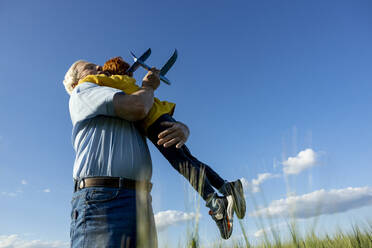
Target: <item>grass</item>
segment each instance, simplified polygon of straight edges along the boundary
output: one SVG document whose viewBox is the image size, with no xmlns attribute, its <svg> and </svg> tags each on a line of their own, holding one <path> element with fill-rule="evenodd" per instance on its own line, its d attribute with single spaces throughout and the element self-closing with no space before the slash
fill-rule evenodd
<svg viewBox="0 0 372 248">
<path fill-rule="evenodd" d="M 287 224 L 286 230 L 289 235 L 282 235 L 283 232 L 279 233 L 278 228 L 273 222 L 270 216 L 266 216 L 269 223 L 269 228 L 265 228 L 263 218 L 259 217 L 256 224 L 258 228 L 263 230 L 261 241 L 250 239 L 246 231 L 243 221 L 238 220 L 242 233 L 241 241 L 236 239 L 228 244 L 222 240 L 218 241 L 211 245 L 206 246 L 200 242 L 198 231 L 199 225 L 200 197 L 197 197 L 195 209 L 196 211 L 196 217 L 194 221 L 194 225 L 190 230 L 188 227 L 185 245 L 179 244 L 179 247 L 194 248 L 372 248 L 372 222 L 367 223 L 367 225 L 355 224 L 351 224 L 351 231 L 347 232 L 340 229 L 333 234 L 317 234 L 315 231 L 316 224 L 319 219 L 315 219 L 312 229 L 303 235 L 298 230 L 295 216 L 291 216 Z M 196 188 L 202 189 L 202 183 L 195 180 L 190 180 L 195 189 Z M 252 194 L 251 197 L 250 202 L 256 210 L 258 209 L 258 205 L 254 196 Z M 191 173 L 186 173 L 191 179 L 195 178 L 193 170 Z M 187 166 L 180 164 L 181 168 L 186 168 Z M 201 172 L 202 178 L 204 174 L 203 169 Z M 261 192 L 263 198 L 265 198 L 262 191 Z M 200 187 L 195 187 L 196 183 Z M 234 228 L 237 228 L 236 223 Z"/>
<path fill-rule="evenodd" d="M 221 241 L 209 247 L 216 248 L 289 248 L 372 248 L 372 224 L 363 229 L 357 225 L 352 225 L 352 231 L 348 233 L 338 230 L 335 234 L 331 235 L 325 234 L 321 236 L 317 235 L 313 230 L 303 237 L 302 237 L 294 226 L 290 225 L 288 228 L 290 235 L 290 239 L 288 240 L 281 239 L 279 235 L 274 231 L 270 231 L 264 235 L 265 238 L 260 242 L 252 246 L 247 236 L 242 222 L 239 222 L 242 228 L 243 236 L 242 240 L 236 241 L 232 244 L 226 245 Z M 186 248 L 201 248 L 206 247 L 199 243 L 195 236 L 190 236 Z M 269 239 L 271 235 L 272 239 Z"/>
<path fill-rule="evenodd" d="M 346 231 L 339 229 L 334 234 L 317 234 L 315 231 L 316 224 L 318 220 L 315 220 L 311 229 L 302 235 L 298 229 L 295 216 L 291 216 L 290 220 L 287 223 L 286 227 L 280 228 L 281 232 L 277 231 L 279 229 L 268 216 L 269 227 L 268 228 L 264 226 L 262 217 L 258 218 L 257 227 L 263 231 L 261 241 L 249 237 L 247 233 L 246 228 L 242 220 L 238 220 L 234 227 L 237 228 L 239 222 L 242 234 L 240 241 L 235 239 L 231 242 L 226 242 L 221 239 L 213 244 L 205 245 L 200 243 L 198 232 L 198 220 L 195 221 L 194 230 L 188 230 L 186 245 L 178 247 L 195 248 L 372 248 L 372 222 L 367 222 L 367 225 L 357 224 L 351 224 L 351 231 L 346 232 Z M 199 212 L 199 203 L 196 211 Z M 286 231 L 289 235 L 283 235 Z M 234 238 L 233 235 L 230 239 Z"/>
</svg>

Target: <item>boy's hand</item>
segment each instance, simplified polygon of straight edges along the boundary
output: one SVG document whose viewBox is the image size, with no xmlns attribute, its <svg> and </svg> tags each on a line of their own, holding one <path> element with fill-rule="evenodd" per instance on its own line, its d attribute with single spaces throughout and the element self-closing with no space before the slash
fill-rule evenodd
<svg viewBox="0 0 372 248">
<path fill-rule="evenodd" d="M 176 148 L 181 148 L 183 145 L 187 140 L 189 135 L 189 131 L 188 127 L 184 124 L 180 122 L 162 122 L 161 125 L 164 126 L 168 126 L 169 128 L 160 133 L 158 136 L 159 139 L 157 143 L 158 145 L 162 145 L 166 148 L 176 144 Z"/>
<path fill-rule="evenodd" d="M 155 90 L 159 87 L 160 83 L 160 81 L 159 72 L 161 71 L 153 67 L 145 76 L 143 79 L 142 86 L 143 88 L 147 88 L 149 87 Z"/>
</svg>

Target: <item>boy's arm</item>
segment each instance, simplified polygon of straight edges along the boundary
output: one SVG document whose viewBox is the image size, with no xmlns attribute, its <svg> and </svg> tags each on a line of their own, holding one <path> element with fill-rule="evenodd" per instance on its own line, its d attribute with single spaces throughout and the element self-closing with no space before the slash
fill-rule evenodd
<svg viewBox="0 0 372 248">
<path fill-rule="evenodd" d="M 158 136 L 159 139 L 157 143 L 158 145 L 162 145 L 165 147 L 169 147 L 175 144 L 176 144 L 176 148 L 181 148 L 187 140 L 189 136 L 190 132 L 189 129 L 184 123 L 180 122 L 162 122 L 161 125 L 166 126 L 170 127 L 169 128 L 160 133 Z"/>
</svg>

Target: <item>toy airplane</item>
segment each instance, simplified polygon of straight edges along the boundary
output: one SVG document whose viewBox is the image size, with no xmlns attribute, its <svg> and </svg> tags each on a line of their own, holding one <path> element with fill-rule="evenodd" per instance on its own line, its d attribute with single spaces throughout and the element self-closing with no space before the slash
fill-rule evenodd
<svg viewBox="0 0 372 248">
<path fill-rule="evenodd" d="M 130 52 L 134 60 L 134 62 L 130 68 L 126 71 L 132 73 L 137 70 L 139 66 L 143 67 L 147 70 L 151 70 L 151 67 L 144 63 L 146 59 L 150 56 L 151 52 L 151 51 L 150 47 L 147 51 L 138 58 L 135 56 L 133 52 Z M 173 65 L 177 59 L 177 50 L 175 49 L 174 53 L 166 63 L 161 69 L 159 75 L 160 73 L 160 80 L 169 85 L 171 84 L 169 80 L 165 77 L 165 75 L 170 69 Z"/>
</svg>

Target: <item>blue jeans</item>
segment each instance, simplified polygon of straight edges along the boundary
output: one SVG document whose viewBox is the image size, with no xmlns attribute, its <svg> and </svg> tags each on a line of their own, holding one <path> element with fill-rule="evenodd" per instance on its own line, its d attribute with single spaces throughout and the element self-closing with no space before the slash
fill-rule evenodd
<svg viewBox="0 0 372 248">
<path fill-rule="evenodd" d="M 110 247 L 114 248 L 157 247 L 157 242 L 156 231 L 151 203 L 151 194 L 145 191 L 126 189 L 95 187 L 83 189 L 74 193 L 71 203 L 72 207 L 71 214 L 71 225 L 70 230 L 71 248 L 101 248 Z"/>
</svg>

